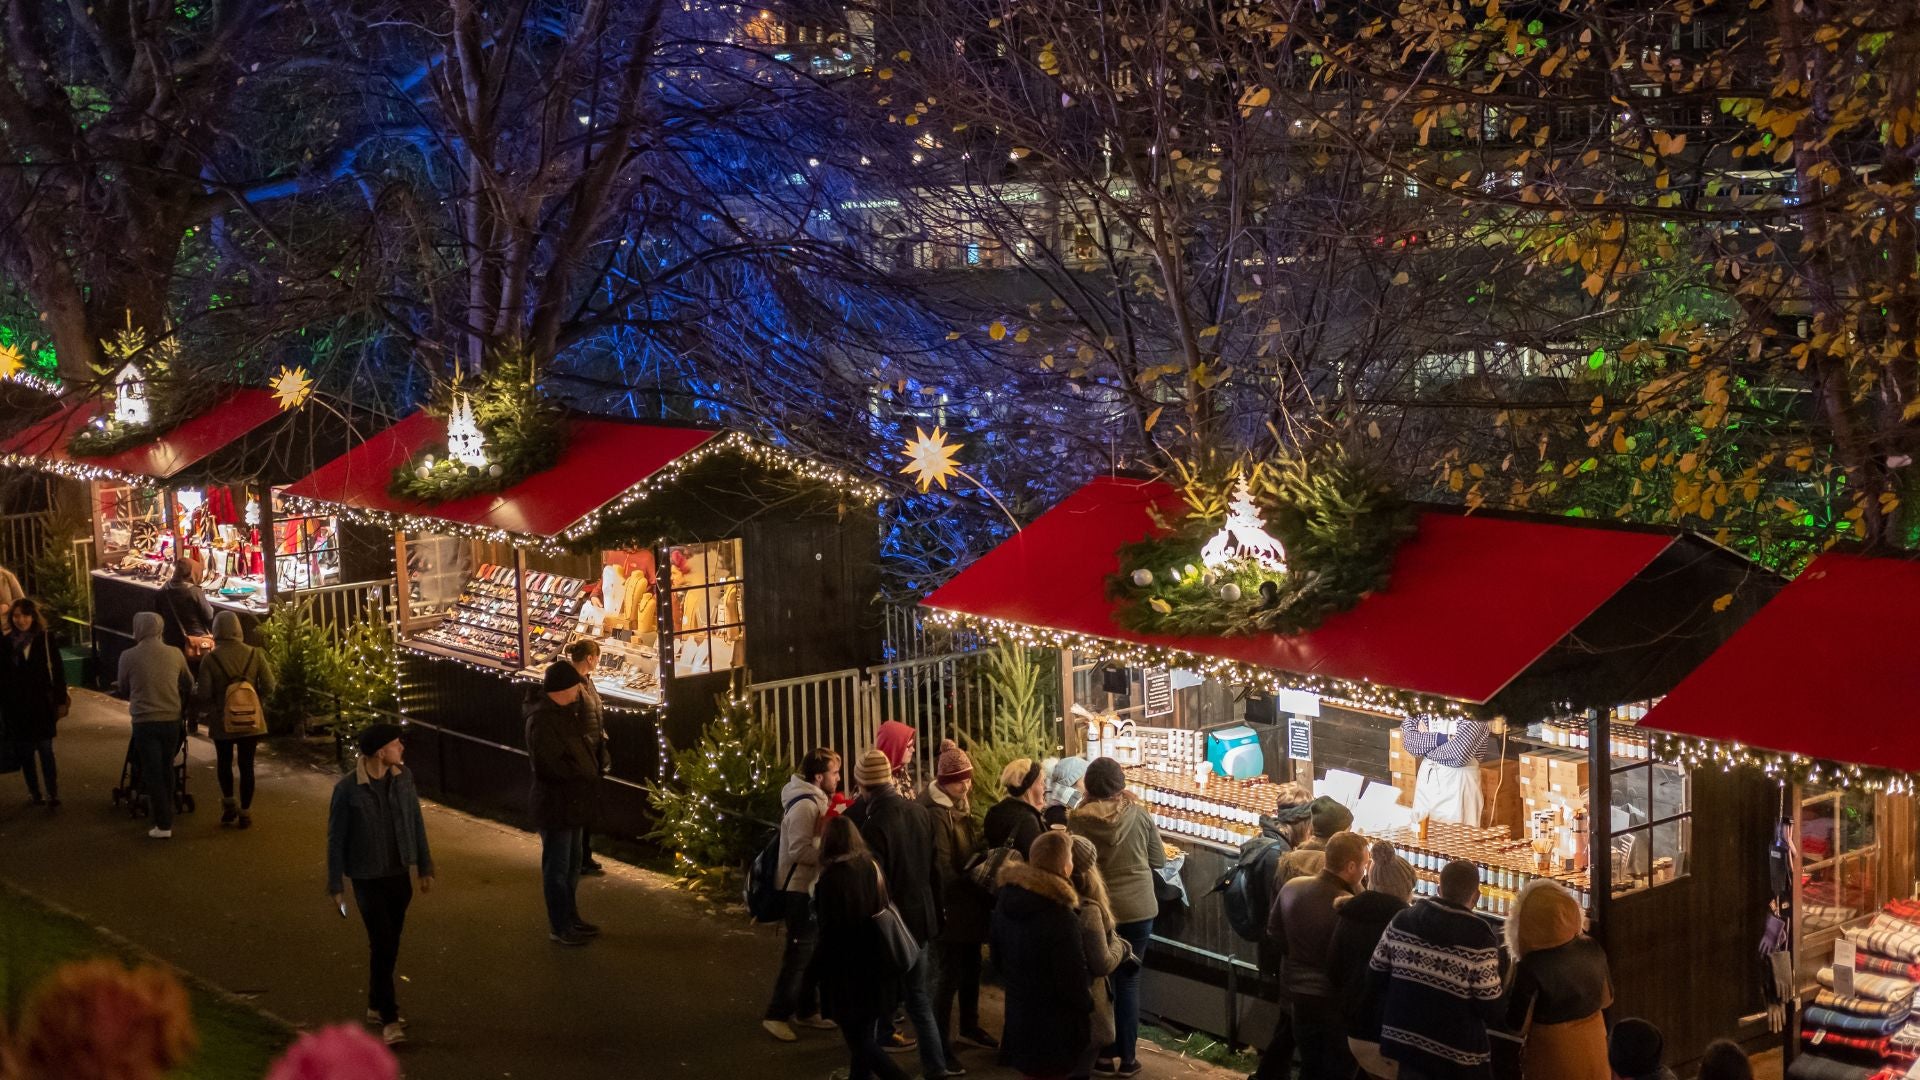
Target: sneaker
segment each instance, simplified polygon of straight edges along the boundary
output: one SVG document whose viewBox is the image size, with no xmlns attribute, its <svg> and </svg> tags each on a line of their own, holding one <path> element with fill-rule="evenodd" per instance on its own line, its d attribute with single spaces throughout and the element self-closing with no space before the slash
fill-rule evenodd
<svg viewBox="0 0 1920 1080">
<path fill-rule="evenodd" d="M 365 1012 L 365 1022 L 370 1025 L 385 1026 L 378 1010 L 370 1008 Z M 393 1022 L 403 1028 L 410 1022 L 404 1017 L 399 1017 Z"/>
<path fill-rule="evenodd" d="M 243 830 L 250 828 L 252 821 L 250 811 L 244 810 L 239 812 L 236 827 Z"/>
<path fill-rule="evenodd" d="M 381 1036 L 386 1045 L 395 1046 L 408 1041 L 404 1025 L 397 1022 L 383 1025 Z"/>
<path fill-rule="evenodd" d="M 762 1028 L 779 1041 L 789 1043 L 797 1041 L 798 1037 L 788 1022 L 779 1020 L 769 1019 L 762 1021 Z"/>
<path fill-rule="evenodd" d="M 44 805 L 45 800 L 41 794 L 37 793 L 30 793 L 29 805 L 37 806 Z"/>
<path fill-rule="evenodd" d="M 796 1018 L 793 1022 L 803 1027 L 819 1030 L 836 1030 L 838 1026 L 835 1021 L 816 1014 L 817 1015 Z"/>
<path fill-rule="evenodd" d="M 149 830 L 147 834 L 150 838 L 161 839 L 170 839 L 173 834 L 170 828 L 165 829 L 155 826 Z"/>
<path fill-rule="evenodd" d="M 232 799 L 222 799 L 222 813 L 218 823 L 223 826 L 232 826 L 239 816 L 239 810 L 236 801 Z"/>
<path fill-rule="evenodd" d="M 577 933 L 570 931 L 566 933 L 550 933 L 550 941 L 554 943 L 572 947 L 583 946 L 588 943 L 588 938 Z"/>
<path fill-rule="evenodd" d="M 917 1039 L 895 1030 L 881 1036 L 878 1041 L 882 1049 L 890 1053 L 906 1053 L 915 1051 L 917 1047 Z"/>
<path fill-rule="evenodd" d="M 977 1027 L 960 1032 L 957 1041 L 961 1043 L 989 1050 L 997 1050 L 999 1046 L 999 1041 L 983 1030 Z"/>
<path fill-rule="evenodd" d="M 575 935 L 585 937 L 591 937 L 600 936 L 601 928 L 596 925 L 583 921 L 576 921 L 572 929 Z"/>
<path fill-rule="evenodd" d="M 597 862 L 587 862 L 582 865 L 581 872 L 583 876 L 602 876 L 606 873 L 603 865 Z"/>
<path fill-rule="evenodd" d="M 1137 1059 L 1131 1062 L 1122 1063 L 1117 1059 L 1108 1059 L 1101 1062 L 1095 1071 L 1101 1076 L 1132 1077 L 1138 1076 L 1143 1072 L 1143 1067 Z"/>
<path fill-rule="evenodd" d="M 964 1067 L 955 1060 L 949 1059 L 944 1066 L 944 1075 L 947 1077 L 958 1077 L 966 1075 L 967 1071 Z"/>
</svg>

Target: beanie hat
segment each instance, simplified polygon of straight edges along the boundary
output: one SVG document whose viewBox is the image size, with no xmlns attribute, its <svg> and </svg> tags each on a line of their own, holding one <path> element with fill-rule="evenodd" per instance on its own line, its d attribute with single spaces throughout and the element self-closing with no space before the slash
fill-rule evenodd
<svg viewBox="0 0 1920 1080">
<path fill-rule="evenodd" d="M 555 661 L 546 668 L 542 681 L 543 690 L 548 693 L 562 692 L 579 685 L 585 681 L 583 677 L 572 663 L 567 661 Z"/>
<path fill-rule="evenodd" d="M 1612 1071 L 1625 1078 L 1640 1078 L 1655 1074 L 1661 1069 L 1664 1050 L 1664 1037 L 1659 1028 L 1644 1019 L 1628 1018 L 1617 1023 L 1609 1039 L 1608 1060 Z"/>
<path fill-rule="evenodd" d="M 1323 796 L 1313 800 L 1311 816 L 1314 836 L 1322 840 L 1329 838 L 1334 834 L 1348 829 L 1352 825 L 1353 816 L 1350 810 L 1330 797 Z"/>
<path fill-rule="evenodd" d="M 1097 846 L 1084 835 L 1072 834 L 1072 869 L 1075 874 L 1081 874 L 1097 865 Z"/>
<path fill-rule="evenodd" d="M 1038 781 L 1042 771 L 1040 763 L 1026 757 L 1013 759 L 1004 767 L 1000 776 L 1001 785 L 1014 797 L 1023 796 L 1033 783 Z"/>
<path fill-rule="evenodd" d="M 1053 762 L 1047 785 L 1047 800 L 1049 804 L 1071 808 L 1078 803 L 1081 793 L 1077 789 L 1088 768 L 1088 762 L 1083 757 L 1069 756 Z"/>
<path fill-rule="evenodd" d="M 370 757 L 389 744 L 401 738 L 404 733 L 400 725 L 389 723 L 376 723 L 362 728 L 357 737 L 357 748 L 361 755 Z"/>
<path fill-rule="evenodd" d="M 890 785 L 892 777 L 892 766 L 885 753 L 877 749 L 870 749 L 862 755 L 855 769 L 855 778 L 862 789 L 878 788 Z"/>
<path fill-rule="evenodd" d="M 1101 799 L 1113 797 L 1125 788 L 1125 775 L 1120 763 L 1109 757 L 1101 757 L 1090 763 L 1084 778 L 1084 787 L 1090 798 Z"/>
<path fill-rule="evenodd" d="M 972 763 L 968 755 L 951 738 L 942 741 L 935 768 L 936 780 L 940 782 L 957 782 L 971 778 L 973 770 Z"/>
<path fill-rule="evenodd" d="M 1380 841 L 1374 844 L 1371 850 L 1372 863 L 1368 879 L 1368 890 L 1392 896 L 1404 903 L 1410 903 L 1417 881 L 1417 875 L 1412 865 L 1406 859 L 1399 857 L 1390 842 Z"/>
</svg>

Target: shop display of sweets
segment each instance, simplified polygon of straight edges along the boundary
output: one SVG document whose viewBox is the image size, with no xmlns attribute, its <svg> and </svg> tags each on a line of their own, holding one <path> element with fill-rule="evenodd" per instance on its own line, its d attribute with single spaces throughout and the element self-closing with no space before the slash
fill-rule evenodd
<svg viewBox="0 0 1920 1080">
<path fill-rule="evenodd" d="M 1389 830 L 1369 838 L 1387 840 L 1414 867 L 1417 875 L 1416 896 L 1437 896 L 1440 872 L 1449 861 L 1465 860 L 1478 865 L 1481 884 L 1480 912 L 1505 918 L 1521 888 L 1537 877 L 1553 878 L 1572 890 L 1584 909 L 1590 905 L 1590 878 L 1585 869 L 1550 870 L 1530 842 L 1513 840 L 1504 828 L 1481 828 L 1431 821 Z"/>
<path fill-rule="evenodd" d="M 1272 811 L 1273 787 L 1266 779 L 1236 780 L 1213 775 L 1199 782 L 1192 773 L 1177 773 L 1140 765 L 1126 770 L 1129 790 L 1142 802 L 1161 830 L 1184 838 L 1197 839 L 1235 847 L 1258 834 L 1260 814 Z"/>
</svg>

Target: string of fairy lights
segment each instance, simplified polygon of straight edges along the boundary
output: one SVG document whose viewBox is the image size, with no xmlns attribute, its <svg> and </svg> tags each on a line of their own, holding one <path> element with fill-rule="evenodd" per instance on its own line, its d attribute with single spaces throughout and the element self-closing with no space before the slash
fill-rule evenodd
<svg viewBox="0 0 1920 1080">
<path fill-rule="evenodd" d="M 78 461 L 45 458 L 36 455 L 13 453 L 0 456 L 0 468 L 34 471 L 82 481 L 98 481 L 135 486 L 155 486 L 163 482 L 153 477 Z"/>
<path fill-rule="evenodd" d="M 1914 794 L 1920 787 L 1913 774 L 1889 769 L 1811 758 L 1798 754 L 1766 750 L 1745 745 L 1655 732 L 1651 744 L 1658 759 L 1693 770 L 1715 768 L 1728 773 L 1737 768 L 1753 769 L 1782 783 L 1815 784 L 1892 795 Z"/>
</svg>

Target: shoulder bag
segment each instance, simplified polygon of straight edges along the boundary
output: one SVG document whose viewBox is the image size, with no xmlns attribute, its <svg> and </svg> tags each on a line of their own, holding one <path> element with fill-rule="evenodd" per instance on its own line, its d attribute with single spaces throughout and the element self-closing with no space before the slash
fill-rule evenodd
<svg viewBox="0 0 1920 1080">
<path fill-rule="evenodd" d="M 877 862 L 873 863 L 881 895 L 882 907 L 872 917 L 881 942 L 882 951 L 890 974 L 904 975 L 911 970 L 918 958 L 919 947 L 898 909 L 889 898 L 884 876 Z"/>
<path fill-rule="evenodd" d="M 59 698 L 51 702 L 55 711 L 56 721 L 68 717 L 71 706 L 70 693 L 62 686 L 54 667 L 52 638 L 50 634 L 43 633 L 39 639 L 46 659 L 49 679 L 49 694 L 58 686 L 60 693 Z"/>
</svg>

